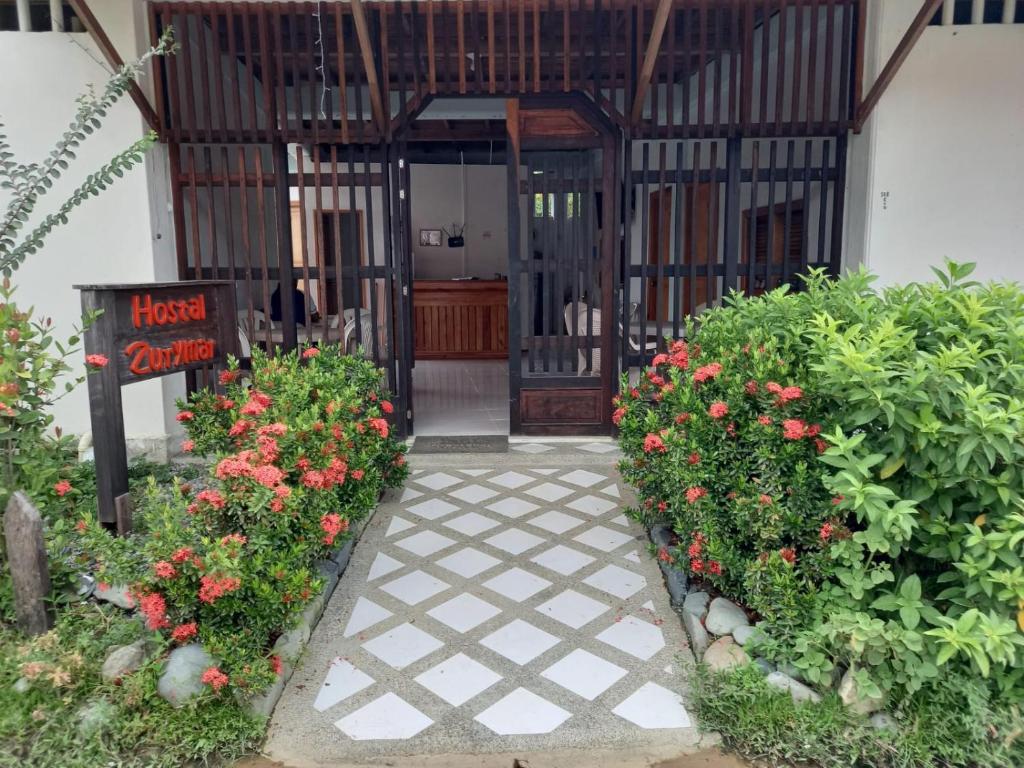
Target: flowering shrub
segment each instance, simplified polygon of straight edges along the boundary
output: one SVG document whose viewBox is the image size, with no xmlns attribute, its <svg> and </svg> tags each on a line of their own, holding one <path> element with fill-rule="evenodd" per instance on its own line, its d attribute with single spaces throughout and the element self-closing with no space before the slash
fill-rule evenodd
<svg viewBox="0 0 1024 768">
<path fill-rule="evenodd" d="M 622 465 L 623 475 L 642 495 L 642 515 L 670 518 L 679 538 L 678 546 L 660 556 L 712 584 L 727 595 L 739 598 L 770 620 L 796 618 L 811 589 L 828 574 L 821 531 L 834 514 L 815 459 L 827 447 L 820 437 L 822 425 L 820 398 L 808 387 L 800 372 L 779 355 L 776 340 L 751 337 L 740 343 L 711 347 L 675 342 L 667 354 L 658 355 L 635 388 L 625 383 L 614 414 L 626 458 Z M 779 606 L 774 599 L 783 580 L 790 585 L 792 606 Z"/>
<path fill-rule="evenodd" d="M 275 638 L 294 623 L 304 606 L 321 587 L 315 563 L 338 545 L 352 522 L 370 512 L 384 486 L 399 484 L 405 479 L 404 446 L 394 439 L 384 416 L 392 410 L 382 386 L 383 373 L 364 360 L 342 356 L 334 346 L 270 358 L 254 349 L 251 380 L 246 382 L 235 364 L 221 374 L 224 394 L 203 391 L 180 403 L 179 420 L 186 426 L 188 451 L 213 456 L 209 482 L 196 488 L 182 483 L 169 494 L 154 485 L 138 516 L 140 534 L 134 539 L 112 539 L 95 524 L 84 520 L 78 524 L 85 549 L 98 561 L 98 577 L 105 582 L 131 584 L 131 595 L 150 630 L 162 633 L 173 644 L 202 643 L 219 662 L 202 676 L 212 690 L 255 691 L 271 683 L 281 670 L 281 660 L 270 652 Z"/>
</svg>

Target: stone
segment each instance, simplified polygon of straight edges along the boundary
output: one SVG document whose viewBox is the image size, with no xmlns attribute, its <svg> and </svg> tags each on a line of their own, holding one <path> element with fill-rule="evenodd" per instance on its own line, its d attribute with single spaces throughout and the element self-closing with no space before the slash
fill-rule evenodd
<svg viewBox="0 0 1024 768">
<path fill-rule="evenodd" d="M 682 616 L 684 626 L 689 636 L 690 641 L 690 645 L 695 657 L 698 661 L 702 658 L 710 643 L 710 638 L 707 631 L 701 622 L 700 618 L 691 613 L 683 611 Z"/>
<path fill-rule="evenodd" d="M 147 650 L 145 640 L 139 640 L 130 644 L 113 648 L 108 654 L 101 668 L 101 677 L 108 682 L 116 681 L 138 670 L 146 662 Z"/>
<path fill-rule="evenodd" d="M 244 697 L 240 696 L 235 697 L 239 704 L 251 715 L 256 717 L 269 718 L 284 691 L 288 675 L 284 674 L 283 668 L 283 674 L 278 676 L 274 683 L 262 692 Z"/>
<path fill-rule="evenodd" d="M 48 599 L 51 588 L 51 583 L 40 513 L 23 492 L 17 490 L 9 499 L 3 519 L 6 554 L 13 591 L 15 615 L 18 627 L 26 634 L 32 636 L 45 633 L 52 628 L 54 619 L 53 609 Z"/>
<path fill-rule="evenodd" d="M 679 605 L 683 603 L 687 595 L 688 579 L 687 574 L 674 568 L 669 564 L 659 561 L 667 589 L 670 595 L 670 599 L 673 605 Z"/>
<path fill-rule="evenodd" d="M 869 722 L 872 727 L 877 730 L 896 730 L 898 727 L 898 721 L 886 712 L 878 712 L 869 717 Z"/>
<path fill-rule="evenodd" d="M 821 701 L 821 696 L 802 683 L 779 671 L 774 671 L 767 675 L 766 682 L 771 686 L 781 691 L 788 692 L 795 703 L 811 701 L 809 702 L 817 703 Z"/>
<path fill-rule="evenodd" d="M 805 682 L 802 671 L 794 665 L 790 663 L 786 663 L 778 665 L 778 670 L 789 677 L 801 682 Z"/>
<path fill-rule="evenodd" d="M 663 524 L 654 525 L 650 530 L 650 538 L 656 547 L 670 547 L 673 535 L 673 530 L 669 525 Z"/>
<path fill-rule="evenodd" d="M 215 660 L 201 645 L 193 643 L 173 650 L 170 654 L 158 682 L 158 691 L 161 696 L 175 707 L 180 707 L 192 698 L 201 694 L 206 690 L 206 686 L 201 680 L 202 673 L 215 664 Z"/>
<path fill-rule="evenodd" d="M 717 672 L 722 672 L 749 663 L 749 658 L 743 648 L 736 644 L 730 636 L 723 636 L 714 642 L 708 647 L 703 656 L 703 662 L 711 669 Z"/>
<path fill-rule="evenodd" d="M 311 634 L 311 627 L 306 621 L 300 620 L 299 624 L 294 628 L 282 634 L 277 640 L 273 648 L 273 653 L 288 661 L 296 660 L 308 642 Z"/>
<path fill-rule="evenodd" d="M 31 682 L 27 678 L 19 677 L 12 686 L 12 688 L 16 693 L 21 694 L 27 693 L 31 688 Z"/>
<path fill-rule="evenodd" d="M 753 663 L 763 675 L 767 676 L 769 674 L 775 671 L 775 666 L 763 658 L 758 657 L 753 660 Z"/>
<path fill-rule="evenodd" d="M 323 594 L 325 601 L 329 599 L 338 583 L 340 570 L 337 564 L 331 560 L 322 560 L 317 562 L 317 569 L 321 578 L 323 579 L 325 583 L 322 594 Z"/>
<path fill-rule="evenodd" d="M 683 603 L 683 610 L 697 616 L 697 618 L 702 620 L 706 614 L 710 600 L 709 595 L 703 591 L 696 591 L 688 594 Z"/>
<path fill-rule="evenodd" d="M 300 622 L 310 628 L 310 635 L 313 628 L 318 622 L 323 612 L 325 605 L 324 593 L 320 593 L 311 599 L 303 611 Z"/>
<path fill-rule="evenodd" d="M 768 638 L 763 631 L 758 627 L 753 627 L 749 625 L 742 625 L 735 628 L 732 635 L 737 644 L 741 646 L 746 646 L 752 639 L 755 643 L 762 643 Z"/>
<path fill-rule="evenodd" d="M 97 585 L 93 595 L 97 600 L 108 602 L 118 607 L 126 610 L 130 610 L 135 608 L 134 600 L 130 597 L 127 585 L 108 585 L 104 590 L 101 585 Z"/>
<path fill-rule="evenodd" d="M 874 696 L 868 696 L 861 693 L 858 688 L 853 672 L 849 670 L 843 675 L 838 688 L 838 695 L 846 707 L 852 711 L 864 715 L 869 715 L 879 710 L 884 706 L 885 700 L 884 695 Z"/>
<path fill-rule="evenodd" d="M 342 547 L 338 549 L 331 559 L 337 564 L 339 570 L 339 574 L 343 572 L 346 568 L 354 548 L 356 539 L 353 535 L 345 543 Z"/>
<path fill-rule="evenodd" d="M 84 737 L 88 738 L 107 729 L 113 722 L 117 714 L 117 707 L 105 699 L 100 699 L 88 703 L 79 708 L 76 714 L 78 732 Z"/>
<path fill-rule="evenodd" d="M 740 607 L 723 597 L 717 597 L 711 603 L 705 621 L 705 627 L 710 633 L 721 636 L 731 634 L 737 627 L 749 624 L 746 614 Z"/>
</svg>

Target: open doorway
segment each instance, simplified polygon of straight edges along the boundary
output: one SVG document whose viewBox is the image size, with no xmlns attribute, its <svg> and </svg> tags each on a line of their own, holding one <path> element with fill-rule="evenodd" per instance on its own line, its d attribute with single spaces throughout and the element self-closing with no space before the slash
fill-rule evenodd
<svg viewBox="0 0 1024 768">
<path fill-rule="evenodd" d="M 506 187 L 504 105 L 500 100 L 484 104 L 437 100 L 408 128 L 411 329 L 413 352 L 412 386 L 413 432 L 418 436 L 508 435 L 509 431 L 508 212 Z"/>
</svg>

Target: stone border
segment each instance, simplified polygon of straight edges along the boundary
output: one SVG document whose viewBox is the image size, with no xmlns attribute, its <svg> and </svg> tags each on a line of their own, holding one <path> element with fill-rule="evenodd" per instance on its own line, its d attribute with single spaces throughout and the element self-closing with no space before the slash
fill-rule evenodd
<svg viewBox="0 0 1024 768">
<path fill-rule="evenodd" d="M 328 559 L 317 561 L 317 569 L 326 582 L 323 591 L 311 600 L 302 613 L 297 626 L 282 634 L 275 643 L 272 651 L 282 659 L 282 670 L 275 683 L 262 692 L 240 702 L 250 714 L 269 718 L 277 704 L 294 672 L 297 664 L 321 618 L 330 599 L 349 563 L 353 550 L 381 505 L 391 500 L 391 495 L 402 490 L 390 488 L 385 490 L 369 514 L 349 528 L 351 535 Z"/>
</svg>

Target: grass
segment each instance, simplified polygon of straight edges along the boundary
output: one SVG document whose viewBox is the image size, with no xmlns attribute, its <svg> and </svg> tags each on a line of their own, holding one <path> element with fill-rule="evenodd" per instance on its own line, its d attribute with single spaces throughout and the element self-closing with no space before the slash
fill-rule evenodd
<svg viewBox="0 0 1024 768">
<path fill-rule="evenodd" d="M 770 687 L 757 667 L 747 666 L 720 675 L 701 668 L 696 672 L 694 695 L 702 727 L 721 733 L 727 746 L 746 757 L 770 765 L 799 764 L 833 768 L 860 766 L 867 768 L 934 768 L 940 766 L 961 766 L 973 768 L 1006 768 L 1024 765 L 1024 720 L 1018 708 L 993 703 L 986 687 L 975 679 L 953 676 L 892 708 L 898 724 L 893 729 L 875 730 L 865 718 L 849 712 L 833 694 L 818 704 L 795 704 L 789 696 Z"/>
<path fill-rule="evenodd" d="M 265 724 L 246 715 L 232 700 L 214 699 L 209 694 L 177 710 L 165 702 L 156 693 L 160 656 L 118 685 L 101 680 L 100 669 L 110 647 L 134 641 L 145 634 L 141 623 L 113 607 L 86 602 L 62 608 L 54 631 L 30 641 L 10 628 L 0 628 L 0 766 L 31 766 L 35 768 L 96 768 L 101 765 L 122 768 L 164 768 L 221 764 L 251 751 L 262 737 Z M 99 702 L 106 714 L 97 730 L 83 733 L 79 726 L 81 713 Z M 19 678 L 33 677 L 29 690 L 19 693 L 14 687 Z"/>
</svg>

